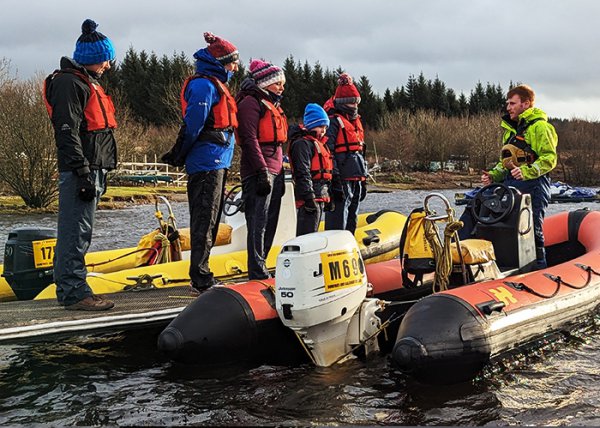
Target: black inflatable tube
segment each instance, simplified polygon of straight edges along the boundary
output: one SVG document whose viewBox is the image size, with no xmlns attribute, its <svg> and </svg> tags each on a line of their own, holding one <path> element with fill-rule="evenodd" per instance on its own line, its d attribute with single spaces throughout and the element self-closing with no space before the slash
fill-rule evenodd
<svg viewBox="0 0 600 428">
<path fill-rule="evenodd" d="M 265 361 L 277 361 L 281 359 L 294 359 L 302 358 L 304 352 L 292 331 L 284 326 L 277 317 L 270 319 L 257 321 L 248 302 L 240 294 L 225 287 L 214 287 L 205 292 L 183 310 L 163 331 L 159 336 L 157 345 L 160 352 L 172 360 L 190 363 L 225 363 L 260 360 Z"/>
<path fill-rule="evenodd" d="M 466 381 L 476 375 L 490 359 L 490 343 L 483 324 L 474 309 L 453 296 L 440 294 L 430 296 L 412 306 L 405 316 L 400 326 L 392 355 L 394 363 L 402 370 L 409 373 L 419 380 L 429 383 L 448 384 Z"/>
</svg>

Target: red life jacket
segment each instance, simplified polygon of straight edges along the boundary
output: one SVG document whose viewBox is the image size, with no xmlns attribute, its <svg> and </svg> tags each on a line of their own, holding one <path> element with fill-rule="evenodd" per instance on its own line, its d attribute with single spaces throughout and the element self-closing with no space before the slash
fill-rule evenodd
<svg viewBox="0 0 600 428">
<path fill-rule="evenodd" d="M 313 181 L 324 180 L 328 181 L 332 179 L 333 165 L 333 158 L 326 144 L 326 139 L 319 140 L 311 135 L 305 135 L 303 138 L 314 143 L 314 150 L 311 162 L 310 170 Z"/>
<path fill-rule="evenodd" d="M 264 99 L 259 100 L 266 108 L 264 115 L 260 118 L 258 126 L 258 134 L 257 136 L 259 144 L 277 144 L 281 145 L 287 141 L 288 122 L 285 114 L 280 106 L 276 106 L 271 102 Z"/>
<path fill-rule="evenodd" d="M 208 76 L 196 74 L 187 78 L 184 83 L 180 95 L 180 99 L 182 111 L 182 115 L 184 118 L 187 107 L 187 101 L 184 95 L 190 81 L 197 78 L 205 78 L 211 81 L 217 88 L 220 95 L 220 99 L 218 103 L 212 106 L 210 116 L 205 127 L 221 130 L 231 128 L 235 129 L 238 125 L 237 116 L 237 104 L 226 86 L 214 76 Z"/>
<path fill-rule="evenodd" d="M 74 69 L 64 69 L 62 70 L 57 70 L 46 78 L 44 82 L 43 95 L 46 108 L 51 120 L 53 110 L 47 98 L 49 86 L 52 80 L 58 75 L 62 73 L 70 73 L 77 76 L 89 86 L 90 90 L 90 97 L 84 109 L 84 114 L 87 132 L 109 129 L 113 129 L 117 127 L 117 123 L 115 117 L 115 109 L 111 97 L 106 94 L 101 86 L 93 82 L 83 73 Z"/>
<path fill-rule="evenodd" d="M 352 122 L 347 119 L 342 115 L 338 114 L 334 114 L 332 117 L 333 120 L 337 120 L 340 126 L 338 132 L 335 143 L 335 153 L 351 152 L 362 151 L 364 146 L 364 132 L 360 118 L 360 116 Z"/>
</svg>

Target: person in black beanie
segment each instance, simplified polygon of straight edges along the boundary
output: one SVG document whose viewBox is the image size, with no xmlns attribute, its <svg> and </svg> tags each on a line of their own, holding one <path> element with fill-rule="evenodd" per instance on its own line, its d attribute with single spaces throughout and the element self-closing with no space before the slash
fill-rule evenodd
<svg viewBox="0 0 600 428">
<path fill-rule="evenodd" d="M 90 246 L 97 203 L 106 190 L 106 173 L 116 167 L 117 158 L 116 143 L 113 131 L 117 126 L 114 106 L 110 97 L 105 93 L 98 80 L 104 72 L 110 69 L 115 56 L 115 51 L 111 40 L 97 30 L 97 24 L 90 18 L 82 23 L 82 33 L 76 43 L 73 58 L 61 57 L 60 68 L 47 77 L 44 83 L 44 96 L 46 105 L 55 133 L 59 177 L 58 181 L 59 197 L 57 240 L 54 256 L 54 277 L 58 302 L 68 310 L 100 311 L 112 308 L 115 303 L 93 293 L 86 280 L 85 256 Z"/>
</svg>

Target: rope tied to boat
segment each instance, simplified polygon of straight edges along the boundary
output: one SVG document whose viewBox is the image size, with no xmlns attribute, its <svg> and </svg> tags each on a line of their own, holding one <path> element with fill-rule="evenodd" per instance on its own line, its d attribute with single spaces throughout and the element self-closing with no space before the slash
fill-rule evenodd
<svg viewBox="0 0 600 428">
<path fill-rule="evenodd" d="M 447 291 L 451 272 L 453 268 L 453 264 L 451 246 L 453 237 L 457 245 L 458 253 L 461 258 L 461 263 L 463 266 L 463 277 L 465 274 L 465 270 L 457 232 L 464 226 L 464 222 L 454 219 L 455 212 L 448 202 L 446 210 L 446 215 L 437 217 L 433 213 L 425 217 L 425 235 L 432 248 L 436 267 L 433 288 L 433 292 Z M 440 237 L 439 229 L 436 223 L 439 220 L 445 220 L 447 223 L 443 233 L 444 239 L 442 244 Z"/>
<path fill-rule="evenodd" d="M 556 289 L 551 295 L 545 295 L 536 291 L 522 282 L 516 282 L 504 281 L 504 283 L 519 291 L 525 291 L 542 298 L 548 299 L 556 296 L 560 290 L 561 284 L 572 289 L 579 290 L 584 288 L 591 284 L 592 274 L 600 276 L 600 272 L 595 271 L 592 267 L 577 263 L 574 265 L 583 270 L 587 273 L 587 279 L 584 284 L 578 286 L 565 281 L 558 275 L 553 275 L 549 273 L 544 273 L 543 276 L 556 283 Z"/>
<path fill-rule="evenodd" d="M 104 261 L 96 263 L 92 263 L 86 264 L 86 268 L 94 270 L 92 269 L 99 266 L 100 266 L 117 261 L 118 260 L 129 256 L 136 253 L 141 252 L 154 251 L 157 256 L 158 256 L 158 251 L 156 248 L 148 247 L 146 248 L 138 248 L 136 249 L 121 255 L 112 259 L 108 259 Z"/>
<path fill-rule="evenodd" d="M 549 295 L 545 295 L 538 292 L 533 289 L 526 284 L 522 282 L 518 282 L 504 281 L 504 285 L 505 284 L 513 288 L 518 291 L 525 291 L 536 296 L 541 298 L 548 299 L 556 296 L 560 289 L 561 284 L 557 282 L 557 287 L 553 293 Z"/>
</svg>

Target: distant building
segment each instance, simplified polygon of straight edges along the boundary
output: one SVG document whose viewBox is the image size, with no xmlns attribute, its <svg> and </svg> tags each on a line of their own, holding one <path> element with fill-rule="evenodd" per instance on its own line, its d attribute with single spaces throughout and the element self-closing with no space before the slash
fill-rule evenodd
<svg viewBox="0 0 600 428">
<path fill-rule="evenodd" d="M 451 155 L 447 161 L 445 162 L 443 167 L 444 171 L 454 172 L 457 171 L 468 171 L 469 165 L 469 155 Z M 431 161 L 429 165 L 429 170 L 433 172 L 442 170 L 442 161 Z"/>
</svg>

